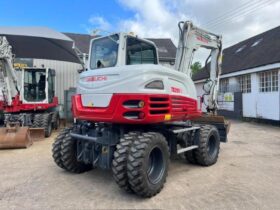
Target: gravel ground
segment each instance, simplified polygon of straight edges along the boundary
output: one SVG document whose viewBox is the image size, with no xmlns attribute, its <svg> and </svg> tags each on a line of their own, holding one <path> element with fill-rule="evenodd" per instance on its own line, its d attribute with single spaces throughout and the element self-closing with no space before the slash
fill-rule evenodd
<svg viewBox="0 0 280 210">
<path fill-rule="evenodd" d="M 57 167 L 54 163 L 51 156 L 51 146 L 56 134 L 46 140 L 36 143 L 28 149 L 14 150 L 0 150 L 0 209 L 7 209 L 135 209 L 280 209 L 280 128 L 271 126 L 252 123 L 233 121 L 229 137 L 229 143 L 221 145 L 220 157 L 216 165 L 208 167 L 193 166 L 181 160 L 171 161 L 167 182 L 161 193 L 150 199 L 142 199 L 134 195 L 128 194 L 119 189 L 112 177 L 111 171 L 104 171 L 96 169 L 84 174 L 74 175 L 66 172 Z"/>
</svg>

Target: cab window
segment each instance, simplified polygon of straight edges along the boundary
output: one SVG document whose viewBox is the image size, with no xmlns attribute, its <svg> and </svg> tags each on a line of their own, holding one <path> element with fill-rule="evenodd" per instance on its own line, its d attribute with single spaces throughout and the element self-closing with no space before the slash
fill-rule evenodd
<svg viewBox="0 0 280 210">
<path fill-rule="evenodd" d="M 118 50 L 119 35 L 115 34 L 115 35 L 94 40 L 92 43 L 91 49 L 90 66 L 91 69 L 95 69 L 102 68 L 111 67 L 115 66 L 117 62 Z"/>
<path fill-rule="evenodd" d="M 133 37 L 128 37 L 127 40 L 126 64 L 128 65 L 141 64 L 157 64 L 157 58 L 155 46 L 151 44 L 146 42 L 145 42 Z"/>
</svg>

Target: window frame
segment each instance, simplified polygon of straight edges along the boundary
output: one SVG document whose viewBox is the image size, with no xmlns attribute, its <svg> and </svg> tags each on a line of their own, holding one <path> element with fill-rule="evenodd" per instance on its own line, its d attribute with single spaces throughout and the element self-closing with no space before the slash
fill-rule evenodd
<svg viewBox="0 0 280 210">
<path fill-rule="evenodd" d="M 263 93 L 270 92 L 278 92 L 279 88 L 279 69 L 273 69 L 275 70 L 271 70 L 258 73 L 259 85 L 259 92 Z"/>
<path fill-rule="evenodd" d="M 251 93 L 252 91 L 252 85 L 251 78 L 251 74 L 244 74 L 246 75 L 242 75 L 238 77 L 239 88 L 242 93 Z"/>
<path fill-rule="evenodd" d="M 229 78 L 224 78 L 220 80 L 220 86 L 219 84 L 220 88 L 219 86 L 219 92 L 224 93 L 229 92 Z"/>
<path fill-rule="evenodd" d="M 156 46 L 154 44 L 142 39 L 140 39 L 136 37 L 131 36 L 127 36 L 126 39 L 125 57 L 125 65 L 136 65 L 151 64 L 155 64 L 155 65 L 159 63 L 158 60 L 158 56 Z M 154 62 L 152 63 L 143 63 L 142 54 L 143 51 L 141 46 L 141 49 L 141 63 L 137 64 L 128 64 L 128 43 L 129 39 L 133 39 L 138 41 L 142 43 L 140 44 L 144 43 L 151 46 L 152 48 L 153 46 Z"/>
<path fill-rule="evenodd" d="M 90 46 L 90 53 L 88 58 L 89 60 L 89 69 L 94 70 L 105 68 L 108 68 L 116 66 L 118 62 L 119 56 L 120 39 L 120 34 L 111 34 L 113 35 L 103 37 L 99 37 L 95 39 L 92 40 Z M 114 36 L 118 36 L 118 41 L 119 43 L 115 43 L 117 44 L 116 57 L 115 61 L 113 65 L 100 68 L 96 67 L 93 66 L 93 58 L 92 60 L 93 52 L 93 46 L 95 42 L 106 39 L 111 39 L 113 43 L 114 42 L 112 37 Z"/>
</svg>

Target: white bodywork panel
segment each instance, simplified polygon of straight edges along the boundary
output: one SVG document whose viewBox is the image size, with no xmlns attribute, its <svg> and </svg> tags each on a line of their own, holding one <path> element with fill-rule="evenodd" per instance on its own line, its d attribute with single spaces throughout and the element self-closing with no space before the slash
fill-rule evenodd
<svg viewBox="0 0 280 210">
<path fill-rule="evenodd" d="M 109 105 L 113 94 L 83 94 L 82 98 L 82 102 L 83 106 L 88 107 L 108 107 Z"/>
<path fill-rule="evenodd" d="M 104 107 L 108 106 L 108 94 L 117 93 L 144 94 L 168 94 L 181 95 L 192 98 L 196 100 L 196 92 L 194 84 L 192 80 L 188 75 L 160 65 L 146 64 L 141 64 L 137 65 L 132 65 L 97 69 L 84 72 L 80 74 L 80 78 L 77 90 L 77 93 L 82 95 L 82 101 L 84 106 L 88 106 L 88 104 L 93 103 L 95 107 Z M 145 88 L 145 85 L 155 80 L 162 80 L 165 88 L 162 90 Z M 92 81 L 85 81 L 90 80 Z"/>
</svg>

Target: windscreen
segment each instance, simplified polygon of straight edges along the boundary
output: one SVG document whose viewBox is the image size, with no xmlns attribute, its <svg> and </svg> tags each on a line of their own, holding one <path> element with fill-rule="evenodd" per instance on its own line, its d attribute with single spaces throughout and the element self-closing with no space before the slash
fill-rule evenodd
<svg viewBox="0 0 280 210">
<path fill-rule="evenodd" d="M 119 41 L 119 36 L 120 35 L 116 34 L 114 35 L 94 40 L 92 43 L 91 49 L 90 66 L 91 69 L 96 69 L 101 68 L 112 67 L 116 65 L 117 61 Z"/>
<path fill-rule="evenodd" d="M 37 102 L 42 101 L 46 99 L 46 90 L 45 92 L 46 84 L 46 70 L 44 69 L 35 69 L 37 70 L 31 69 L 25 69 L 24 72 L 24 99 L 29 102 Z"/>
</svg>

